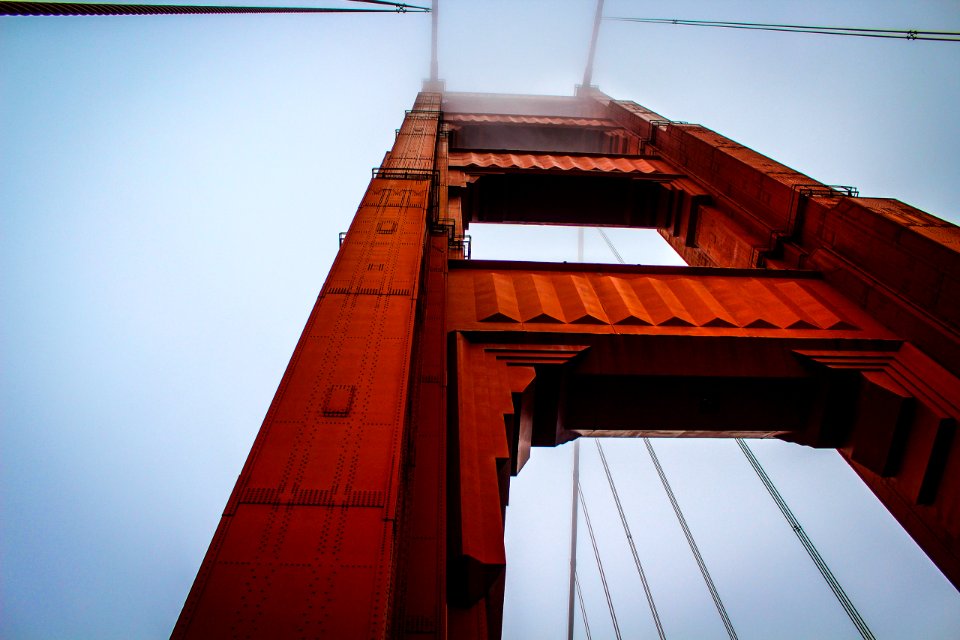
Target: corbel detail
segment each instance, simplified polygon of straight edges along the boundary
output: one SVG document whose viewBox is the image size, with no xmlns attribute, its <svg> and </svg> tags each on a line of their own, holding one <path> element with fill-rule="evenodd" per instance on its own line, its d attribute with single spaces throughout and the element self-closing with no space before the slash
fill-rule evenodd
<svg viewBox="0 0 960 640">
<path fill-rule="evenodd" d="M 456 393 L 456 402 L 451 402 L 449 471 L 451 476 L 450 509 L 451 598 L 467 605 L 485 596 L 501 575 L 505 567 L 504 520 L 510 476 L 517 473 L 529 456 L 536 412 L 538 383 L 556 379 L 563 367 L 588 348 L 580 345 L 500 344 L 475 343 L 461 332 L 453 335 L 451 374 L 456 377 L 448 387 Z"/>
</svg>

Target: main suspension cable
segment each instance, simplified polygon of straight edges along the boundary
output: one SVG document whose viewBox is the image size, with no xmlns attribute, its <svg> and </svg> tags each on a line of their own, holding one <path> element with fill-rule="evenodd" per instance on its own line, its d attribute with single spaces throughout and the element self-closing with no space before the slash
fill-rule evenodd
<svg viewBox="0 0 960 640">
<path fill-rule="evenodd" d="M 847 27 L 827 27 L 803 25 L 701 20 L 652 18 L 609 17 L 604 20 L 652 24 L 662 24 L 768 31 L 815 34 L 893 39 L 950 42 L 960 42 L 960 32 L 950 31 L 930 31 L 906 29 L 886 29 Z"/>
<path fill-rule="evenodd" d="M 689 546 L 728 634 L 730 640 L 737 640 L 737 635 L 726 611 L 696 543 L 684 517 L 675 496 L 648 437 L 642 439 L 646 447 L 677 518 L 683 531 Z"/>
<path fill-rule="evenodd" d="M 875 638 L 862 617 L 837 580 L 816 548 L 748 445 L 742 438 L 736 438 L 737 443 L 772 498 L 831 589 L 852 622 L 864 640 L 874 640 Z"/>
<path fill-rule="evenodd" d="M 644 591 L 660 640 L 665 640 L 665 635 L 657 609 L 655 605 L 651 590 L 641 563 L 635 543 L 630 530 L 610 468 L 607 461 L 601 444 L 599 440 L 594 440 L 619 514 L 630 549 L 643 586 Z"/>
<path fill-rule="evenodd" d="M 383 8 L 336 8 L 314 7 L 247 6 L 140 4 L 85 3 L 81 2 L 24 2 L 1 0 L 0 5 L 0 16 L 107 16 L 162 15 L 247 14 L 320 14 L 341 13 L 345 14 L 358 13 L 422 13 L 429 12 L 430 8 L 383 0 L 347 0 L 353 2 L 376 5 Z"/>
<path fill-rule="evenodd" d="M 578 485 L 578 493 L 585 520 L 588 530 L 596 561 L 611 617 L 612 622 L 617 640 L 622 640 L 622 638 L 609 588 L 603 567 L 598 547 L 582 490 Z"/>
</svg>

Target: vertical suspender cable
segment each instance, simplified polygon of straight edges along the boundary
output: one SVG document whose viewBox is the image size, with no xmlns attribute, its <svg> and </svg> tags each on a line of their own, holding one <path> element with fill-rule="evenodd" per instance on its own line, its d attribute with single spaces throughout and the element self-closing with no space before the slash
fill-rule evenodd
<svg viewBox="0 0 960 640">
<path fill-rule="evenodd" d="M 608 605 L 612 622 L 617 640 L 623 640 L 616 616 L 609 588 L 603 568 L 598 547 L 582 491 L 578 486 L 578 493 L 585 520 L 596 560 L 598 569 Z"/>
<path fill-rule="evenodd" d="M 648 438 L 642 438 L 646 447 L 685 536 L 716 607 L 728 634 L 730 640 L 737 640 L 737 636 L 711 577 L 684 517 L 674 494 L 651 444 Z"/>
<path fill-rule="evenodd" d="M 856 608 L 832 573 L 813 543 L 809 538 L 765 471 L 744 439 L 736 438 L 737 443 L 765 487 L 825 580 L 830 587 L 850 619 L 864 640 L 874 640 L 875 637 Z"/>
<path fill-rule="evenodd" d="M 571 539 L 570 562 L 570 579 L 568 605 L 568 625 L 567 636 L 568 640 L 573 640 L 574 626 L 574 593 L 576 589 L 580 602 L 580 606 L 589 638 L 589 627 L 586 622 L 586 613 L 579 587 L 576 570 L 577 536 L 578 514 L 579 471 L 580 441 L 575 440 L 573 450 L 572 494 L 571 515 Z M 578 230 L 578 262 L 583 262 L 584 231 L 581 226 Z"/>
<path fill-rule="evenodd" d="M 573 640 L 574 618 L 574 599 L 575 591 L 579 586 L 577 581 L 576 574 L 577 533 L 578 515 L 579 475 L 579 453 L 580 441 L 574 441 L 573 455 L 571 533 L 570 568 L 570 579 L 568 605 L 568 625 L 567 636 L 568 640 Z M 584 621 L 586 619 L 584 609 Z M 583 607 L 581 598 L 581 609 Z"/>
<path fill-rule="evenodd" d="M 596 444 L 608 482 L 616 504 L 628 543 L 640 577 L 646 597 L 660 640 L 665 640 L 665 636 L 659 615 L 654 602 L 651 590 L 644 571 L 633 539 L 625 515 L 613 478 L 600 441 L 596 440 Z"/>
<path fill-rule="evenodd" d="M 579 602 L 581 614 L 586 634 L 587 640 L 592 640 L 592 637 L 588 621 L 586 608 L 584 603 L 582 591 L 578 577 L 575 577 L 576 591 Z"/>
</svg>

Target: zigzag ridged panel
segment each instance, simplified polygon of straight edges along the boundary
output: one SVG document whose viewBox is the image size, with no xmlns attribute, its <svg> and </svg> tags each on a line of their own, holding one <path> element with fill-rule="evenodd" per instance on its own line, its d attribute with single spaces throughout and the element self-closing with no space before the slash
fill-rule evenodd
<svg viewBox="0 0 960 640">
<path fill-rule="evenodd" d="M 718 330 L 865 331 L 875 334 L 880 327 L 868 317 L 852 311 L 825 282 L 808 274 L 776 274 L 704 269 L 661 269 L 599 273 L 595 271 L 524 271 L 505 269 L 475 269 L 465 266 L 451 271 L 449 280 L 451 317 L 458 326 L 503 324 L 576 325 L 604 325 L 617 327 L 616 331 L 647 327 L 706 328 Z"/>
<path fill-rule="evenodd" d="M 450 157 L 450 165 L 454 167 L 467 167 L 480 168 L 558 170 L 567 171 L 574 170 L 594 172 L 609 172 L 635 174 L 667 174 L 671 173 L 664 164 L 657 161 L 631 157 L 597 156 L 582 154 L 467 152 L 451 152 Z"/>
</svg>

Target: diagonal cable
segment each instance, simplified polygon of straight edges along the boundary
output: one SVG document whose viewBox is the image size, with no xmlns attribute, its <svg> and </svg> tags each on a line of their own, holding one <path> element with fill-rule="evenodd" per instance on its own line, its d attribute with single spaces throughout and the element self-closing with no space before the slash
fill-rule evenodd
<svg viewBox="0 0 960 640">
<path fill-rule="evenodd" d="M 841 586 L 785 501 L 746 442 L 738 437 L 736 441 L 752 467 L 814 563 L 864 640 L 874 640 L 875 636 L 871 632 L 866 623 Z"/>
<path fill-rule="evenodd" d="M 665 640 L 665 636 L 659 615 L 654 602 L 651 590 L 641 563 L 635 543 L 631 534 L 627 520 L 607 461 L 599 439 L 595 441 L 600 457 L 624 530 L 633 558 L 641 580 L 646 597 L 660 640 Z"/>
<path fill-rule="evenodd" d="M 592 637 L 587 617 L 587 614 L 582 592 L 578 576 L 575 573 L 575 579 L 576 593 L 578 598 L 581 615 L 585 629 L 587 640 L 592 640 Z"/>
<path fill-rule="evenodd" d="M 702 576 L 729 636 L 730 640 L 737 640 L 737 636 L 727 613 L 697 545 L 689 528 L 667 478 L 661 466 L 658 458 L 648 438 L 642 438 L 646 447 L 685 536 L 692 553 L 698 565 Z"/>
<path fill-rule="evenodd" d="M 611 251 L 620 264 L 625 264 L 625 262 L 621 255 L 615 247 L 612 241 L 606 233 L 601 227 L 595 227 L 604 240 L 608 247 Z"/>
<path fill-rule="evenodd" d="M 353 2 L 378 5 L 383 8 L 341 8 L 307 7 L 251 6 L 149 4 L 76 3 L 68 2 L 34 2 L 0 1 L 0 16 L 110 16 L 133 15 L 194 15 L 217 14 L 287 14 L 364 13 L 429 12 L 429 8 L 413 5 L 375 0 L 347 0 Z"/>
<path fill-rule="evenodd" d="M 764 23 L 733 21 L 683 19 L 649 18 L 611 17 L 606 19 L 622 21 L 690 25 L 721 26 L 766 27 L 793 29 L 807 29 L 821 31 L 861 32 L 888 34 L 901 34 L 912 33 L 928 35 L 944 35 L 959 36 L 960 32 L 950 31 L 936 31 L 856 27 L 813 26 L 777 23 Z"/>
<path fill-rule="evenodd" d="M 410 5 L 400 2 L 389 0 L 344 0 L 350 2 L 388 6 L 401 9 L 412 8 L 416 8 L 429 13 L 429 8 Z"/>
<path fill-rule="evenodd" d="M 617 640 L 623 640 L 616 616 L 609 588 L 603 567 L 593 528 L 590 520 L 582 489 L 578 485 L 578 493 L 586 524 L 596 560 L 601 580 L 604 590 L 612 622 Z"/>
<path fill-rule="evenodd" d="M 737 635 L 694 539 L 653 447 L 648 438 L 642 438 L 673 509 L 700 570 L 702 576 L 729 636 L 730 640 L 737 640 Z M 624 260 L 602 228 L 596 227 L 599 232 L 618 261 L 624 265 Z M 657 623 L 658 631 L 663 639 L 663 631 L 644 578 L 644 586 L 647 591 L 647 597 Z M 602 460 L 616 498 L 616 494 L 605 458 L 598 442 Z M 618 498 L 617 505 L 626 529 L 626 523 Z M 643 579 L 643 574 L 640 568 L 639 560 L 634 549 L 634 556 Z M 627 533 L 633 549 L 632 539 Z"/>
<path fill-rule="evenodd" d="M 806 550 L 864 640 L 876 640 L 862 617 L 830 570 L 826 563 L 745 441 L 737 437 L 737 443 Z M 643 438 L 661 481 L 665 489 L 710 592 L 731 638 L 735 639 L 736 635 L 678 504 L 649 439 Z M 595 441 L 634 557 L 661 640 L 665 637 L 644 575 L 606 459 L 599 441 Z M 618 261 L 623 264 L 624 260 L 602 228 L 596 227 Z"/>
<path fill-rule="evenodd" d="M 605 20 L 652 24 L 665 24 L 683 26 L 692 26 L 782 32 L 893 39 L 950 42 L 960 42 L 960 32 L 950 31 L 930 31 L 907 29 L 885 29 L 846 27 L 828 27 L 801 25 L 699 20 L 681 19 L 614 17 L 613 17 L 609 17 Z"/>
</svg>

